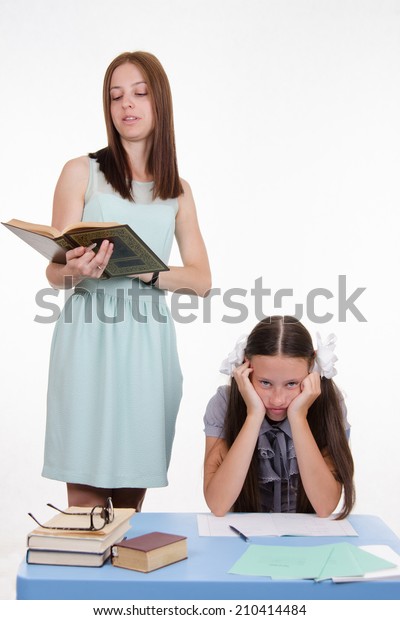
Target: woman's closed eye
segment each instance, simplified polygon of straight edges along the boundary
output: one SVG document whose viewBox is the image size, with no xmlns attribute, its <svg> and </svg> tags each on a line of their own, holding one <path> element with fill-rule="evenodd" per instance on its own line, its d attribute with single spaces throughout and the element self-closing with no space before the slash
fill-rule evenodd
<svg viewBox="0 0 400 620">
<path fill-rule="evenodd" d="M 133 94 L 135 95 L 134 96 L 140 97 L 144 97 L 148 95 L 148 92 L 137 92 Z M 111 101 L 117 101 L 121 99 L 122 99 L 122 95 L 114 95 L 111 97 Z"/>
</svg>

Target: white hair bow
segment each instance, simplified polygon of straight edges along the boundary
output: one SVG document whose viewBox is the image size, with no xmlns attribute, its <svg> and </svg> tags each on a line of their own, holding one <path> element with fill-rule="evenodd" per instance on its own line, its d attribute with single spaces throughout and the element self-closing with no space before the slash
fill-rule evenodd
<svg viewBox="0 0 400 620">
<path fill-rule="evenodd" d="M 320 376 L 329 379 L 333 378 L 338 373 L 334 365 L 338 358 L 334 353 L 337 338 L 334 334 L 330 334 L 324 344 L 318 331 L 316 335 L 317 342 L 316 355 L 313 372 L 318 372 Z M 244 352 L 247 344 L 248 336 L 243 334 L 238 340 L 234 348 L 223 361 L 220 368 L 220 372 L 229 376 L 233 374 L 234 369 L 244 362 Z"/>
<path fill-rule="evenodd" d="M 329 335 L 325 343 L 323 343 L 320 335 L 317 331 L 316 335 L 317 339 L 316 357 L 313 372 L 318 372 L 320 376 L 329 379 L 333 378 L 338 373 L 334 365 L 338 358 L 333 352 L 336 346 L 337 337 L 333 334 Z"/>
<path fill-rule="evenodd" d="M 235 347 L 223 361 L 220 368 L 220 372 L 227 375 L 231 376 L 235 368 L 240 365 L 244 362 L 244 352 L 247 344 L 248 336 L 243 334 L 238 340 Z"/>
</svg>

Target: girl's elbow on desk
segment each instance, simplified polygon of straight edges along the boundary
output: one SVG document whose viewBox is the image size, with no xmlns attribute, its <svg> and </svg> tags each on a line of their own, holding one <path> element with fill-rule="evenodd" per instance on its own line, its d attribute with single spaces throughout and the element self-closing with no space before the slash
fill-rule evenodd
<svg viewBox="0 0 400 620">
<path fill-rule="evenodd" d="M 226 515 L 229 511 L 229 509 L 226 509 L 222 507 L 216 507 L 218 506 L 212 507 L 209 503 L 208 506 L 213 515 L 217 517 L 222 517 Z"/>
<path fill-rule="evenodd" d="M 317 505 L 313 505 L 314 510 L 316 515 L 320 518 L 326 518 L 330 517 L 338 506 L 340 497 L 331 501 L 321 502 L 320 504 L 314 503 Z"/>
<path fill-rule="evenodd" d="M 231 509 L 232 507 L 225 504 L 219 500 L 217 499 L 207 499 L 207 495 L 205 498 L 208 507 L 214 516 L 218 517 L 222 517 L 226 515 Z"/>
<path fill-rule="evenodd" d="M 333 512 L 334 508 L 333 510 L 325 509 L 321 509 L 316 511 L 316 516 L 320 518 L 327 518 L 331 516 Z"/>
<path fill-rule="evenodd" d="M 225 516 L 231 508 L 231 506 L 227 507 L 223 502 L 220 497 L 211 497 L 205 489 L 204 494 L 205 501 L 208 507 L 214 516 L 221 517 Z"/>
</svg>

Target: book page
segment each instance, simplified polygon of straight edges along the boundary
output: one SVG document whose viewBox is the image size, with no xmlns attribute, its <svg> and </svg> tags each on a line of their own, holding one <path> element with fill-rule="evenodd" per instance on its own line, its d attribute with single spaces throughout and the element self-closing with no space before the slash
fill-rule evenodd
<svg viewBox="0 0 400 620">
<path fill-rule="evenodd" d="M 17 219 L 14 218 L 7 222 L 3 222 L 4 225 L 11 226 L 35 233 L 44 235 L 50 238 L 57 238 L 68 232 L 73 231 L 102 228 L 108 228 L 118 226 L 120 225 L 116 222 L 78 222 L 68 226 L 61 231 L 50 225 L 38 224 Z"/>
<path fill-rule="evenodd" d="M 54 227 L 46 225 L 38 224 L 33 223 L 24 221 L 17 219 L 12 219 L 6 223 L 2 222 L 6 227 L 10 226 L 24 230 L 43 235 L 50 238 L 55 238 L 61 235 L 60 231 Z"/>
<path fill-rule="evenodd" d="M 335 515 L 325 518 L 321 518 L 314 514 L 284 513 L 271 513 L 271 519 L 275 522 L 277 530 L 279 530 L 281 536 L 359 536 L 347 519 L 339 520 L 335 520 Z"/>
<path fill-rule="evenodd" d="M 73 232 L 84 231 L 90 229 L 98 229 L 111 228 L 117 226 L 121 226 L 121 224 L 114 222 L 89 222 L 83 221 L 70 225 L 63 229 L 61 234 L 65 234 L 69 232 Z"/>
<path fill-rule="evenodd" d="M 238 536 L 228 527 L 232 525 L 247 537 L 274 536 L 359 536 L 347 519 L 336 521 L 334 515 L 328 518 L 320 518 L 313 514 L 277 513 L 248 513 L 244 514 L 230 513 L 222 517 L 217 517 L 211 514 L 198 514 L 197 519 L 199 536 Z"/>
</svg>

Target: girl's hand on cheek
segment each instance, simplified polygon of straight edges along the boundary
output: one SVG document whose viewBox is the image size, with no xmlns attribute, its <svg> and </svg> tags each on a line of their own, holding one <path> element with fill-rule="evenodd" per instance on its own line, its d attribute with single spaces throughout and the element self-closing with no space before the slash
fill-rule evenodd
<svg viewBox="0 0 400 620">
<path fill-rule="evenodd" d="M 254 388 L 254 387 L 250 379 L 250 376 L 253 370 L 250 366 L 250 363 L 247 359 L 243 364 L 239 366 L 234 370 L 233 375 L 236 381 L 239 390 L 246 404 L 248 415 L 254 415 L 260 418 L 260 423 L 265 418 L 266 409 L 264 404 Z"/>
<path fill-rule="evenodd" d="M 296 416 L 301 416 L 305 419 L 307 416 L 308 411 L 313 402 L 317 399 L 321 392 L 321 381 L 319 373 L 315 372 L 312 372 L 303 379 L 300 389 L 302 391 L 293 399 L 288 408 L 287 413 L 289 421 Z"/>
</svg>

